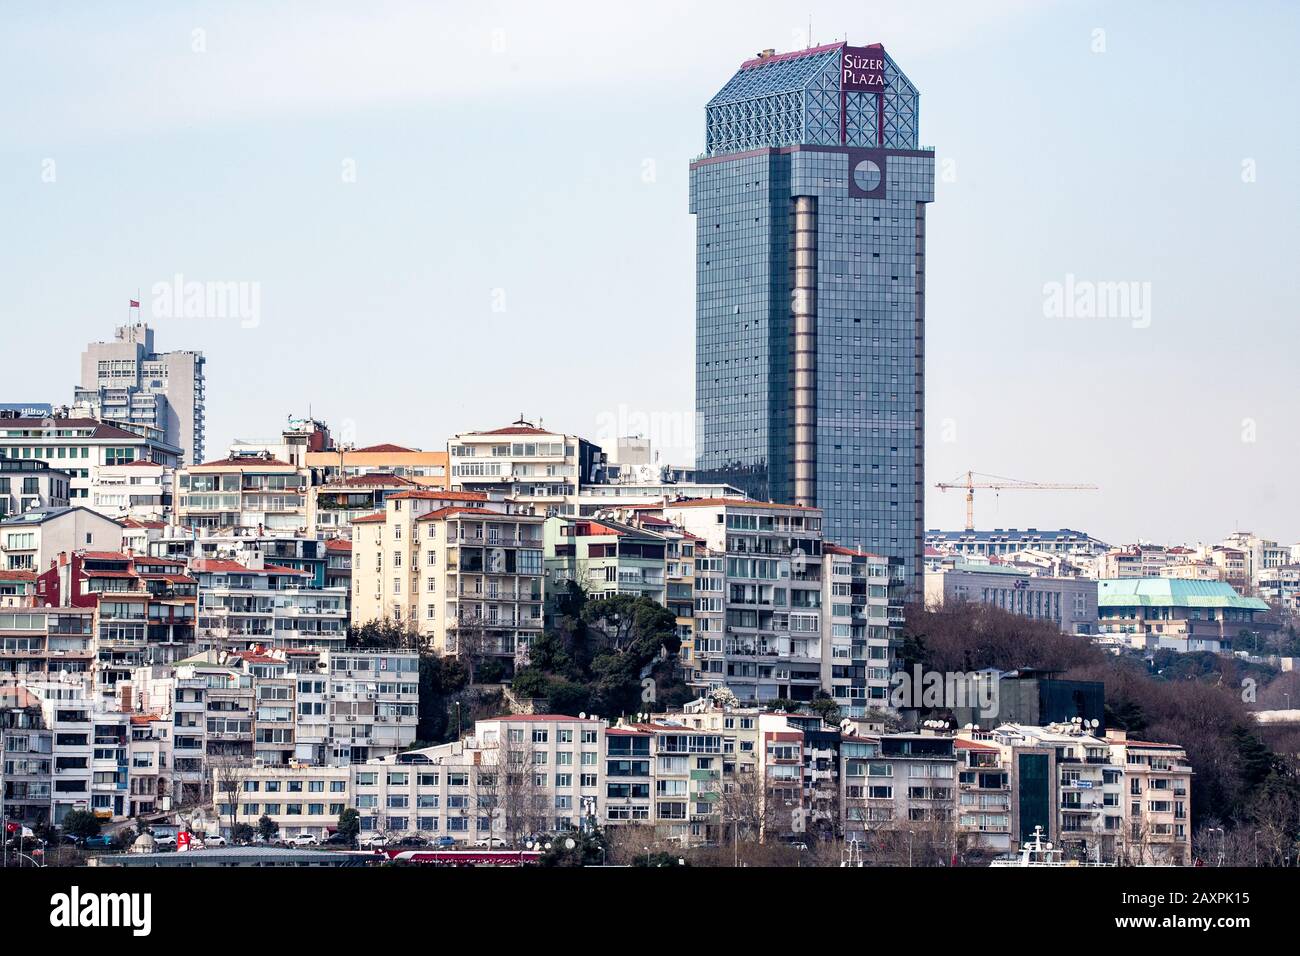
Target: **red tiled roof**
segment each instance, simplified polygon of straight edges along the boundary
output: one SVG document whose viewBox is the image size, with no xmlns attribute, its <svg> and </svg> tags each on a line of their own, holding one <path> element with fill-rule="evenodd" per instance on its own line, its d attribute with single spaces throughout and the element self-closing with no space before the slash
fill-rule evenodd
<svg viewBox="0 0 1300 956">
<path fill-rule="evenodd" d="M 80 556 L 85 560 L 101 560 L 130 561 L 132 557 L 122 552 L 104 551 L 83 551 Z"/>
<path fill-rule="evenodd" d="M 142 520 L 130 517 L 119 519 L 118 524 L 124 528 L 144 528 L 157 529 L 166 527 L 165 522 L 152 520 Z"/>
<path fill-rule="evenodd" d="M 261 569 L 253 569 L 234 561 L 225 559 L 196 559 L 191 562 L 191 569 L 195 571 L 218 573 L 277 574 L 285 574 L 307 576 L 311 573 L 303 570 L 273 565 L 267 565 Z"/>
<path fill-rule="evenodd" d="M 383 523 L 386 519 L 386 513 L 382 511 L 352 519 L 352 524 L 363 523 Z"/>
<path fill-rule="evenodd" d="M 0 569 L 0 580 L 34 581 L 36 578 L 36 574 L 34 570 L 12 569 Z"/>
<path fill-rule="evenodd" d="M 961 739 L 954 739 L 954 747 L 961 749 L 983 750 L 996 751 L 1001 750 L 996 746 L 987 744 L 980 742 Z"/>
<path fill-rule="evenodd" d="M 325 543 L 326 551 L 352 551 L 352 542 L 345 539 L 328 539 Z"/>
<path fill-rule="evenodd" d="M 828 553 L 853 556 L 883 559 L 883 556 L 878 554 L 831 543 L 824 543 L 823 550 Z"/>
<path fill-rule="evenodd" d="M 132 714 L 129 721 L 134 725 L 145 725 L 162 719 L 161 715 L 150 713 L 148 714 Z"/>
<path fill-rule="evenodd" d="M 407 478 L 390 473 L 372 473 L 331 480 L 321 487 L 326 490 L 337 487 L 366 487 L 389 486 L 416 486 L 417 483 Z"/>
<path fill-rule="evenodd" d="M 411 453 L 419 450 L 388 443 L 383 443 L 361 448 L 352 449 L 350 453 Z"/>
<path fill-rule="evenodd" d="M 425 490 L 413 490 L 401 492 L 388 496 L 389 500 L 397 499 L 404 500 L 410 499 L 433 500 L 484 501 L 488 500 L 488 496 L 481 492 Z"/>
<path fill-rule="evenodd" d="M 224 459 L 215 460 L 203 463 L 195 467 L 218 467 L 222 466 L 241 467 L 266 466 L 279 467 L 292 467 L 291 463 L 274 458 L 266 458 L 255 455 L 242 455 L 238 456 L 230 456 Z"/>
<path fill-rule="evenodd" d="M 514 425 L 487 431 L 471 432 L 466 434 L 475 435 L 541 435 L 558 434 L 549 430 L 537 428 L 532 426 L 523 426 Z"/>
</svg>

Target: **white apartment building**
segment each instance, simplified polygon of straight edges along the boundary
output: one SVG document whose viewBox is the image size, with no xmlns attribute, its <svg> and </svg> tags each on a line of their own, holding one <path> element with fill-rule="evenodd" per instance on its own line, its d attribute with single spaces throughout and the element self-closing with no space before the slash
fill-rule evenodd
<svg viewBox="0 0 1300 956">
<path fill-rule="evenodd" d="M 215 558 L 191 559 L 191 572 L 199 582 L 198 624 L 195 637 L 201 646 L 238 646 L 252 641 L 292 648 L 342 649 L 348 622 L 346 590 L 335 587 L 314 587 L 311 571 L 269 563 L 261 550 L 242 552 L 243 561 Z"/>
<path fill-rule="evenodd" d="M 901 598 L 904 582 L 902 561 L 827 543 L 824 548 L 822 591 L 822 644 L 821 687 L 835 699 L 845 717 L 863 717 L 870 710 L 888 707 L 890 677 L 900 636 L 902 613 Z"/>
<path fill-rule="evenodd" d="M 138 461 L 152 462 L 169 468 L 175 468 L 181 454 L 181 449 L 165 440 L 162 431 L 145 424 L 127 426 L 85 417 L 0 419 L 0 457 L 20 461 L 40 461 L 69 476 L 66 498 L 70 504 L 91 506 L 100 468 L 112 468 Z"/>
<path fill-rule="evenodd" d="M 517 846 L 528 836 L 575 829 L 604 818 L 605 750 L 606 727 L 600 719 L 541 714 L 505 716 L 476 722 L 473 732 L 460 741 L 400 754 L 352 767 L 353 796 L 361 817 L 362 836 L 381 835 L 394 839 L 412 834 L 427 838 L 448 837 L 460 844 L 488 840 L 493 845 Z"/>
<path fill-rule="evenodd" d="M 108 465 L 98 468 L 91 479 L 87 506 L 106 516 L 116 519 L 131 518 L 139 520 L 160 521 L 170 517 L 171 512 L 174 476 L 174 469 L 167 465 L 150 461 L 138 460 L 126 464 Z"/>
<path fill-rule="evenodd" d="M 664 518 L 702 540 L 707 551 L 721 559 L 725 586 L 722 597 L 724 629 L 719 642 L 702 626 L 697 627 L 696 668 L 708 686 L 726 685 L 742 703 L 787 698 L 810 701 L 822 685 L 822 606 L 823 564 L 820 510 L 798 506 L 730 499 L 703 499 L 665 504 Z M 701 573 L 697 559 L 697 589 Z"/>
<path fill-rule="evenodd" d="M 487 493 L 498 492 L 519 503 L 532 505 L 539 515 L 577 516 L 579 512 L 579 490 L 582 485 L 597 480 L 604 457 L 599 447 L 581 438 L 536 427 L 521 419 L 510 426 L 482 432 L 468 432 L 456 435 L 448 443 L 449 487 L 453 490 Z"/>
</svg>

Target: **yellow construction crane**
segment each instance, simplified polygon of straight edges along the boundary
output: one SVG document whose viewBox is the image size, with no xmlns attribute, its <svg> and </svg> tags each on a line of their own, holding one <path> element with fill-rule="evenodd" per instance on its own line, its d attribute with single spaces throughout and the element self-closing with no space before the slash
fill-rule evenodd
<svg viewBox="0 0 1300 956">
<path fill-rule="evenodd" d="M 960 477 L 954 481 L 937 483 L 936 487 L 942 491 L 966 489 L 966 531 L 974 531 L 973 505 L 975 489 L 999 490 L 1097 490 L 1097 486 L 1090 484 L 1056 483 L 1034 482 L 966 471 L 964 480 Z"/>
</svg>

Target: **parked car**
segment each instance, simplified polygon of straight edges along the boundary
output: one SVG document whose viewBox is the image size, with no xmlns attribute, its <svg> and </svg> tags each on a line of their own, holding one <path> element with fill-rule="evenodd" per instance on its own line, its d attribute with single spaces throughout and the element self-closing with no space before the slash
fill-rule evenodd
<svg viewBox="0 0 1300 956">
<path fill-rule="evenodd" d="M 485 848 L 494 849 L 507 847 L 507 841 L 498 837 L 487 837 L 476 841 L 472 844 L 476 848 Z"/>
<path fill-rule="evenodd" d="M 210 836 L 202 838 L 207 847 L 224 847 L 228 845 L 226 839 L 220 836 Z"/>
<path fill-rule="evenodd" d="M 312 834 L 305 833 L 288 838 L 286 842 L 288 846 L 317 846 L 321 844 L 319 838 Z"/>
<path fill-rule="evenodd" d="M 430 842 L 421 837 L 411 835 L 402 838 L 392 845 L 403 849 L 429 847 Z"/>
<path fill-rule="evenodd" d="M 366 849 L 379 848 L 385 846 L 387 841 L 382 834 L 374 834 L 369 836 L 364 837 L 359 840 L 359 847 Z"/>
<path fill-rule="evenodd" d="M 430 841 L 431 846 L 444 849 L 451 848 L 456 846 L 456 840 L 449 836 L 444 835 Z"/>
<path fill-rule="evenodd" d="M 353 837 L 344 835 L 339 833 L 333 833 L 325 841 L 324 845 L 332 847 L 340 847 L 351 848 L 355 841 Z"/>
<path fill-rule="evenodd" d="M 107 849 L 111 847 L 113 843 L 113 837 L 106 834 L 99 834 L 85 839 L 82 845 L 87 849 Z"/>
</svg>

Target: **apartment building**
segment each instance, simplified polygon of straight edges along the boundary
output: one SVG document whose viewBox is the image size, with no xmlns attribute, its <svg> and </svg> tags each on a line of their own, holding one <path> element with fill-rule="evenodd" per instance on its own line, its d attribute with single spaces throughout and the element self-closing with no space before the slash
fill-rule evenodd
<svg viewBox="0 0 1300 956">
<path fill-rule="evenodd" d="M 449 487 L 453 490 L 483 493 L 498 492 L 517 502 L 533 506 L 539 515 L 577 516 L 580 485 L 597 481 L 603 461 L 603 454 L 598 446 L 582 438 L 548 430 L 521 419 L 509 426 L 488 431 L 460 433 L 448 442 Z"/>
<path fill-rule="evenodd" d="M 60 553 L 70 553 L 80 549 L 94 549 L 119 552 L 122 546 L 123 530 L 116 522 L 84 507 L 75 506 L 31 511 L 0 520 L 0 552 L 5 570 L 25 570 L 40 571 L 50 568 Z"/>
<path fill-rule="evenodd" d="M 407 479 L 415 485 L 441 490 L 447 490 L 447 470 L 448 456 L 446 450 L 428 451 L 386 443 L 357 448 L 343 445 L 323 450 L 308 450 L 304 462 L 312 470 L 317 484 L 330 484 L 342 479 L 374 475 Z"/>
<path fill-rule="evenodd" d="M 67 507 L 69 502 L 71 476 L 68 472 L 55 468 L 45 461 L 37 459 L 13 459 L 0 457 L 0 518 L 35 510 L 44 510 Z"/>
<path fill-rule="evenodd" d="M 970 602 L 990 605 L 1032 620 L 1048 623 L 1064 633 L 1085 636 L 1096 634 L 1098 581 L 1090 578 L 1048 576 L 1032 571 L 995 564 L 975 564 L 947 558 L 937 570 L 925 572 L 925 600 L 928 607 L 940 607 L 957 602 Z"/>
<path fill-rule="evenodd" d="M 517 847 L 529 836 L 575 829 L 604 818 L 606 733 L 605 723 L 595 717 L 542 714 L 505 716 L 476 722 L 473 731 L 460 741 L 398 754 L 352 767 L 353 796 L 361 817 L 362 835 L 445 837 L 469 843 L 485 840 L 491 844 Z"/>
<path fill-rule="evenodd" d="M 81 357 L 81 378 L 73 400 L 79 404 L 90 406 L 96 413 L 111 421 L 149 426 L 161 430 L 169 443 L 181 450 L 184 460 L 191 463 L 203 460 L 205 425 L 205 359 L 202 353 L 188 350 L 160 353 L 155 350 L 153 330 L 146 324 L 138 322 L 116 328 L 114 341 L 90 343 Z"/>
<path fill-rule="evenodd" d="M 845 717 L 863 717 L 872 709 L 888 707 L 890 675 L 894 667 L 896 649 L 901 640 L 902 603 L 906 582 L 903 560 L 829 544 L 825 544 L 821 598 L 822 628 L 821 688 L 833 698 Z"/>
<path fill-rule="evenodd" d="M 995 856 L 1013 852 L 1020 846 L 1012 831 L 1012 803 L 1017 797 L 1007 759 L 1000 747 L 976 740 L 958 738 L 953 741 L 957 761 L 957 828 L 966 850 Z"/>
<path fill-rule="evenodd" d="M 821 687 L 822 659 L 822 564 L 821 513 L 817 508 L 720 498 L 670 502 L 664 506 L 664 518 L 702 540 L 706 548 L 721 559 L 725 586 L 722 597 L 724 627 L 718 652 L 714 652 L 713 634 L 696 643 L 698 669 L 710 685 L 726 685 L 741 702 L 768 701 L 779 698 L 810 701 Z"/>
<path fill-rule="evenodd" d="M 563 593 L 569 582 L 575 583 L 590 595 L 597 598 L 621 595 L 646 598 L 661 604 L 666 604 L 666 572 L 668 540 L 661 534 L 611 519 L 576 519 L 550 516 L 544 524 L 544 563 L 548 585 L 557 593 Z"/>
<path fill-rule="evenodd" d="M 1103 642 L 1139 650 L 1171 649 L 1183 652 L 1204 651 L 1215 653 L 1230 649 L 1235 642 L 1253 641 L 1255 636 L 1275 629 L 1277 625 L 1262 619 L 1262 613 L 1268 610 L 1268 603 L 1259 598 L 1241 596 L 1228 582 L 1151 578 L 1106 579 L 1098 582 L 1099 633 Z"/>
<path fill-rule="evenodd" d="M 1096 556 L 1108 550 L 1110 546 L 1084 532 L 1071 529 L 999 529 L 989 531 L 946 531 L 931 529 L 925 533 L 925 545 L 942 553 L 962 557 L 979 557 L 1008 556 L 1027 550 L 1049 553 L 1057 556 L 1078 558 Z"/>
<path fill-rule="evenodd" d="M 155 521 L 169 518 L 172 510 L 175 469 L 169 465 L 149 460 L 138 460 L 125 463 L 102 466 L 96 469 L 90 480 L 87 507 L 114 519 L 130 518 Z"/>
<path fill-rule="evenodd" d="M 3 765 L 3 820 L 30 826 L 52 819 L 54 774 L 54 749 L 53 730 L 45 726 L 40 698 L 21 685 L 0 685 L 0 761 Z"/>
<path fill-rule="evenodd" d="M 188 466 L 177 470 L 175 480 L 176 523 L 182 528 L 236 529 L 241 532 L 283 532 L 305 534 L 310 525 L 307 505 L 312 473 L 306 466 L 275 457 L 265 450 L 244 454 L 231 453 L 227 458 Z"/>
<path fill-rule="evenodd" d="M 317 586 L 314 571 L 270 563 L 261 549 L 243 552 L 243 562 L 224 558 L 195 558 L 189 564 L 200 590 L 197 639 L 203 647 L 244 645 L 250 642 L 263 642 L 291 648 L 316 647 L 326 649 L 342 649 L 348 624 L 347 592 L 340 587 Z M 318 562 L 323 577 L 324 557 Z"/>
<path fill-rule="evenodd" d="M 214 768 L 208 783 L 213 794 L 222 832 L 229 837 L 231 821 L 255 828 L 263 815 L 278 823 L 280 838 L 287 839 L 306 834 L 323 840 L 335 831 L 340 814 L 349 806 L 350 770 L 345 766 L 303 766 L 294 764 L 279 766 L 253 766 L 233 772 Z"/>
<path fill-rule="evenodd" d="M 129 679 L 132 669 L 148 664 L 174 662 L 186 656 L 194 647 L 198 584 L 180 561 L 110 551 L 82 550 L 60 554 L 57 564 L 38 576 L 38 602 L 49 607 L 82 607 L 94 609 L 93 674 L 97 691 L 110 700 L 118 681 Z"/>
<path fill-rule="evenodd" d="M 350 538 L 352 533 L 351 522 L 357 518 L 370 515 L 383 510 L 385 499 L 391 494 L 423 487 L 416 481 L 390 473 L 367 473 L 335 478 L 311 488 L 308 493 L 308 525 L 314 535 L 326 538 L 331 537 Z"/>
<path fill-rule="evenodd" d="M 1106 738 L 1095 736 L 1095 728 L 1080 721 L 1039 727 L 1021 724 L 1003 724 L 991 731 L 963 731 L 957 736 L 1000 748 L 1003 763 L 1011 768 L 1013 789 L 1019 799 L 1013 802 L 1012 829 L 1021 844 L 1033 838 L 1034 826 L 1043 826 L 1043 832 L 1072 858 L 1090 862 L 1117 862 L 1123 835 L 1125 809 L 1122 805 L 1125 769 Z"/>
<path fill-rule="evenodd" d="M 1188 865 L 1192 862 L 1191 783 L 1193 772 L 1184 749 L 1176 745 L 1131 739 L 1123 731 L 1110 729 L 1105 736 L 1111 752 L 1111 763 L 1123 768 L 1124 776 L 1122 807 L 1124 812 L 1118 854 L 1126 862 L 1141 865 Z"/>
<path fill-rule="evenodd" d="M 1239 551 L 1243 556 L 1245 585 L 1258 588 L 1261 575 L 1266 571 L 1284 566 L 1292 563 L 1292 546 L 1280 544 L 1276 541 L 1263 538 L 1249 531 L 1235 531 L 1224 539 L 1221 545 L 1222 549 Z M 1231 582 L 1239 586 L 1234 578 Z"/>
<path fill-rule="evenodd" d="M 10 570 L 0 569 L 0 608 L 32 607 L 35 603 L 36 575 L 34 571 L 26 570 Z"/>
<path fill-rule="evenodd" d="M 13 461 L 40 461 L 69 476 L 66 498 L 69 504 L 90 506 L 100 468 L 112 468 L 138 461 L 150 462 L 175 469 L 182 454 L 181 448 L 167 440 L 161 430 L 145 424 L 126 425 L 85 417 L 8 418 L 0 421 L 0 457 Z"/>
<path fill-rule="evenodd" d="M 18 606 L 0 605 L 0 677 L 23 681 L 33 678 L 57 678 L 63 675 L 90 675 L 96 656 L 94 644 L 94 607 L 37 607 L 24 604 Z M 0 586 L 6 582 L 0 574 Z"/>
<path fill-rule="evenodd" d="M 1258 595 L 1270 604 L 1292 615 L 1300 614 L 1300 564 L 1288 564 L 1267 568 L 1258 573 Z"/>
<path fill-rule="evenodd" d="M 384 511 L 354 522 L 353 553 L 353 624 L 382 620 L 404 622 L 430 640 L 439 654 L 458 654 L 463 650 L 477 659 L 492 659 L 502 674 L 511 673 L 517 658 L 522 658 L 542 629 L 543 571 L 543 517 L 525 506 L 491 502 L 479 492 L 422 490 L 401 492 L 386 499 Z"/>
</svg>

